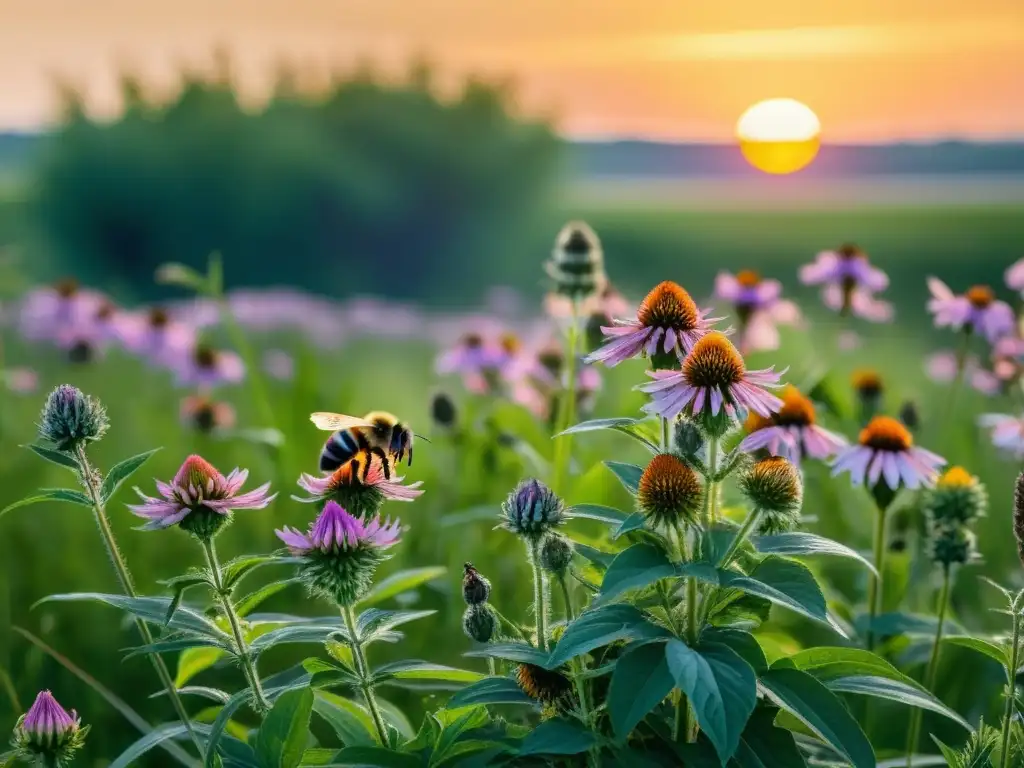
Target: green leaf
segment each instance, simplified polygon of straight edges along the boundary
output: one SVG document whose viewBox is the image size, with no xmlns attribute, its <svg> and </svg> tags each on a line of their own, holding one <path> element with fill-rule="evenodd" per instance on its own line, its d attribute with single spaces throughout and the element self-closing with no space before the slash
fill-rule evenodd
<svg viewBox="0 0 1024 768">
<path fill-rule="evenodd" d="M 176 652 L 196 648 L 216 648 L 222 651 L 233 651 L 233 646 L 210 638 L 193 636 L 186 636 L 130 648 L 125 655 L 124 660 L 142 655 Z"/>
<path fill-rule="evenodd" d="M 790 532 L 768 536 L 752 537 L 751 541 L 757 551 L 763 554 L 788 555 L 793 556 L 828 555 L 855 559 L 875 574 L 874 565 L 856 551 L 838 542 L 815 534 L 803 532 Z"/>
<path fill-rule="evenodd" d="M 665 649 L 661 643 L 630 647 L 618 660 L 610 682 L 607 705 L 612 727 L 619 740 L 625 740 L 636 725 L 659 703 L 668 696 L 673 687 L 673 680 L 666 658 Z"/>
<path fill-rule="evenodd" d="M 729 647 L 718 643 L 702 644 L 696 651 L 680 641 L 672 639 L 665 646 L 666 661 L 678 688 L 688 696 L 699 724 L 714 746 L 723 764 L 727 763 L 737 749 L 741 733 L 757 701 L 756 675 L 751 667 Z"/>
<path fill-rule="evenodd" d="M 448 569 L 438 566 L 433 566 L 399 571 L 378 582 L 370 592 L 358 602 L 360 606 L 372 606 L 405 592 L 446 575 Z"/>
<path fill-rule="evenodd" d="M 164 742 L 187 734 L 187 728 L 180 721 L 157 726 L 132 744 L 110 764 L 108 768 L 127 768 L 135 764 L 140 757 Z"/>
<path fill-rule="evenodd" d="M 613 540 L 616 539 L 629 532 L 645 528 L 646 518 L 640 511 L 632 514 L 627 518 L 613 531 L 611 536 Z"/>
<path fill-rule="evenodd" d="M 567 510 L 567 514 L 572 518 L 580 518 L 596 520 L 614 526 L 618 526 L 628 518 L 630 514 L 611 507 L 593 504 L 582 504 L 571 507 Z"/>
<path fill-rule="evenodd" d="M 10 504 L 0 511 L 0 518 L 10 511 L 20 507 L 51 501 L 68 502 L 92 508 L 92 502 L 85 494 L 75 490 L 67 489 L 41 489 L 37 494 L 21 499 Z"/>
<path fill-rule="evenodd" d="M 577 553 L 589 561 L 598 568 L 605 571 L 610 565 L 616 556 L 616 553 L 603 551 L 578 542 L 574 542 L 574 548 Z"/>
<path fill-rule="evenodd" d="M 462 689 L 449 699 L 447 706 L 453 708 L 468 706 L 478 704 L 509 704 L 534 705 L 536 702 L 523 692 L 515 681 L 506 677 L 487 677 Z"/>
<path fill-rule="evenodd" d="M 805 768 L 806 764 L 791 732 L 775 726 L 775 717 L 779 710 L 769 706 L 759 706 L 755 710 L 744 729 L 734 761 L 738 768 Z"/>
<path fill-rule="evenodd" d="M 278 645 L 302 643 L 324 643 L 334 635 L 345 636 L 344 628 L 338 623 L 322 624 L 312 623 L 280 627 L 256 638 L 250 644 L 250 649 L 253 653 L 258 654 L 273 646 Z"/>
<path fill-rule="evenodd" d="M 629 639 L 634 641 L 651 640 L 670 637 L 668 630 L 649 621 L 639 609 L 627 604 L 610 604 L 585 611 L 574 622 L 570 623 L 543 666 L 552 669 L 559 667 L 576 657 L 619 640 Z"/>
<path fill-rule="evenodd" d="M 898 702 L 911 706 L 936 712 L 956 722 L 969 731 L 973 730 L 971 725 L 959 715 L 926 690 L 914 683 L 867 675 L 836 678 L 826 682 L 827 687 L 834 692 L 866 695 Z"/>
<path fill-rule="evenodd" d="M 313 710 L 330 725 L 345 746 L 371 746 L 378 743 L 371 715 L 361 706 L 347 699 L 319 689 L 315 694 Z"/>
<path fill-rule="evenodd" d="M 276 562 L 277 558 L 270 555 L 243 555 L 229 561 L 222 566 L 222 577 L 226 588 L 233 589 L 243 577 L 259 567 Z"/>
<path fill-rule="evenodd" d="M 807 672 L 791 668 L 772 668 L 761 676 L 760 685 L 770 699 L 797 718 L 827 743 L 844 755 L 857 768 L 874 768 L 876 760 L 870 743 L 857 722 L 839 699 L 823 684 Z"/>
<path fill-rule="evenodd" d="M 280 695 L 260 727 L 255 739 L 254 747 L 257 757 L 262 768 L 298 768 L 307 745 L 310 719 L 315 695 L 309 687 L 288 691 Z"/>
<path fill-rule="evenodd" d="M 620 481 L 630 494 L 636 495 L 639 486 L 639 482 L 644 469 L 636 465 L 614 461 L 605 461 L 604 463 Z"/>
<path fill-rule="evenodd" d="M 489 644 L 480 650 L 467 652 L 463 655 L 470 657 L 490 657 L 531 664 L 542 667 L 547 668 L 549 661 L 549 653 L 524 643 L 507 642 Z"/>
<path fill-rule="evenodd" d="M 943 642 L 964 647 L 974 650 L 987 656 L 1005 667 L 1010 667 L 1010 660 L 1006 649 L 990 641 L 980 638 L 965 636 L 948 636 L 943 638 Z"/>
<path fill-rule="evenodd" d="M 225 704 L 230 698 L 229 694 L 219 689 L 205 686 L 189 686 L 175 687 L 180 695 L 195 695 L 215 702 L 221 704 Z M 150 695 L 150 698 L 157 698 L 168 695 L 166 689 L 161 689 Z"/>
<path fill-rule="evenodd" d="M 823 682 L 842 677 L 858 675 L 872 675 L 905 682 L 909 679 L 883 658 L 872 652 L 862 649 L 842 647 L 815 647 L 778 660 L 773 664 L 773 668 L 794 668 L 810 673 Z"/>
<path fill-rule="evenodd" d="M 481 727 L 487 723 L 488 717 L 486 709 L 480 706 L 470 708 L 458 716 L 454 721 L 444 724 L 433 750 L 430 761 L 431 765 L 435 765 L 449 755 L 464 733 Z"/>
<path fill-rule="evenodd" d="M 196 648 L 187 650 L 179 655 L 177 673 L 175 680 L 175 687 L 181 688 L 191 679 L 201 672 L 213 666 L 219 661 L 226 656 L 225 652 L 215 648 Z"/>
<path fill-rule="evenodd" d="M 391 610 L 385 610 L 372 608 L 361 613 L 357 619 L 356 630 L 361 642 L 368 643 L 381 637 L 398 626 L 436 614 L 434 610 L 409 611 Z"/>
<path fill-rule="evenodd" d="M 410 754 L 393 751 L 385 747 L 377 746 L 353 746 L 345 748 L 338 752 L 331 766 L 351 766 L 381 768 L 423 768 L 423 763 L 420 757 Z"/>
<path fill-rule="evenodd" d="M 665 553 L 660 548 L 647 544 L 636 544 L 619 553 L 608 567 L 603 580 L 598 601 L 606 603 L 631 590 L 648 586 L 662 579 L 676 576 L 677 566 L 670 561 Z"/>
<path fill-rule="evenodd" d="M 763 650 L 755 637 L 748 632 L 736 629 L 712 627 L 705 630 L 701 636 L 701 642 L 706 643 L 718 643 L 728 646 L 754 669 L 755 673 L 759 674 L 768 669 L 768 663 Z"/>
<path fill-rule="evenodd" d="M 210 729 L 207 738 L 207 749 L 204 761 L 204 768 L 215 768 L 218 756 L 218 747 L 221 739 L 234 713 L 248 702 L 252 696 L 251 691 L 247 688 L 233 695 L 229 701 L 222 707 Z"/>
<path fill-rule="evenodd" d="M 45 460 L 73 471 L 77 473 L 79 470 L 78 462 L 70 455 L 54 449 L 44 446 L 29 444 L 20 446 L 31 451 Z"/>
<path fill-rule="evenodd" d="M 153 455 L 161 449 L 157 448 L 134 456 L 118 463 L 108 471 L 103 481 L 100 492 L 101 499 L 105 503 L 111 499 L 123 483 L 127 479 L 136 471 Z"/>
<path fill-rule="evenodd" d="M 298 582 L 298 579 L 289 579 L 282 581 L 277 581 L 271 582 L 250 593 L 239 599 L 235 605 L 236 613 L 241 617 L 245 617 L 259 606 L 262 602 L 293 584 Z"/>
<path fill-rule="evenodd" d="M 48 596 L 38 601 L 37 605 L 46 602 L 62 602 L 91 601 L 100 602 L 128 612 L 148 622 L 168 626 L 173 629 L 188 631 L 225 642 L 232 642 L 231 638 L 210 620 L 193 610 L 186 608 L 178 608 L 170 621 L 166 623 L 167 613 L 171 602 L 170 598 L 139 597 L 133 598 L 120 595 L 97 593 L 67 593 Z"/>
<path fill-rule="evenodd" d="M 430 680 L 460 683 L 471 683 L 479 681 L 485 677 L 483 673 L 440 665 L 418 660 L 402 660 L 385 665 L 374 671 L 374 679 L 377 683 L 393 679 L 398 680 Z"/>
<path fill-rule="evenodd" d="M 556 438 L 561 436 L 603 430 L 613 430 L 629 436 L 641 443 L 655 454 L 661 451 L 659 447 L 636 429 L 644 421 L 625 417 L 615 418 L 596 419 L 577 424 L 554 436 Z"/>
<path fill-rule="evenodd" d="M 559 755 L 573 755 L 587 752 L 596 742 L 594 735 L 576 723 L 561 719 L 552 719 L 543 722 L 531 731 L 522 742 L 518 750 L 519 757 L 538 754 Z"/>
</svg>

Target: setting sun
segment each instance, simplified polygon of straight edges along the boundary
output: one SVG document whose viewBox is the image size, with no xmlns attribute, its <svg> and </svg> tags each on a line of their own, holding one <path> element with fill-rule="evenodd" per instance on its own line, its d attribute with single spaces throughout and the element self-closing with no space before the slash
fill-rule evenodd
<svg viewBox="0 0 1024 768">
<path fill-rule="evenodd" d="M 820 123 L 814 112 L 805 104 L 789 98 L 779 98 L 759 102 L 745 111 L 738 121 L 736 131 L 742 152 L 750 164 L 762 171 L 772 174 L 788 174 L 804 168 L 816 157 L 820 144 Z"/>
</svg>

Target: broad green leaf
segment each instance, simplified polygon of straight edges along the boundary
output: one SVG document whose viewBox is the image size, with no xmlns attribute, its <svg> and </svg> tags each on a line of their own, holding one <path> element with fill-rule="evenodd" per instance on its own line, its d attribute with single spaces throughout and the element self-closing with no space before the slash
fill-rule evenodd
<svg viewBox="0 0 1024 768">
<path fill-rule="evenodd" d="M 568 626 L 543 666 L 552 669 L 559 667 L 576 657 L 619 640 L 650 640 L 670 637 L 668 630 L 649 621 L 639 609 L 627 604 L 610 604 L 586 611 Z"/>
<path fill-rule="evenodd" d="M 168 740 L 184 736 L 188 731 L 184 724 L 176 722 L 162 725 L 155 728 L 144 735 L 132 744 L 110 764 L 108 768 L 129 768 L 129 766 L 135 765 L 137 760 L 155 747 Z"/>
<path fill-rule="evenodd" d="M 372 716 L 360 705 L 350 700 L 322 690 L 316 690 L 312 709 L 330 725 L 345 746 L 371 746 L 378 743 Z"/>
<path fill-rule="evenodd" d="M 481 704 L 510 704 L 535 705 L 536 702 L 525 693 L 514 680 L 506 677 L 488 677 L 462 689 L 450 698 L 447 707 L 452 708 Z"/>
<path fill-rule="evenodd" d="M 479 681 L 486 676 L 482 673 L 445 666 L 417 660 L 404 660 L 384 665 L 374 671 L 374 679 L 378 682 L 383 682 L 391 679 L 404 680 L 431 680 L 461 683 L 471 683 Z"/>
<path fill-rule="evenodd" d="M 673 687 L 673 679 L 667 661 L 663 644 L 657 643 L 630 647 L 618 660 L 609 685 L 607 705 L 613 731 L 619 740 L 625 740 L 636 725 L 659 703 L 668 696 Z"/>
<path fill-rule="evenodd" d="M 749 664 L 758 675 L 768 669 L 768 663 L 763 650 L 755 637 L 748 632 L 736 629 L 728 628 L 711 627 L 703 632 L 701 636 L 701 643 L 718 643 L 728 646 Z"/>
<path fill-rule="evenodd" d="M 109 501 L 124 482 L 136 471 L 153 455 L 161 449 L 157 448 L 131 457 L 113 466 L 107 473 L 103 481 L 100 492 L 100 496 L 104 503 Z"/>
<path fill-rule="evenodd" d="M 876 676 L 865 675 L 830 679 L 825 683 L 828 688 L 835 692 L 866 695 L 898 702 L 911 706 L 936 712 L 956 722 L 969 731 L 973 730 L 968 722 L 926 690 L 913 683 Z"/>
<path fill-rule="evenodd" d="M 883 658 L 872 652 L 862 649 L 842 647 L 816 647 L 793 654 L 774 663 L 772 668 L 795 668 L 809 673 L 825 683 L 832 679 L 843 677 L 861 675 L 871 675 L 901 681 L 910 680 Z"/>
<path fill-rule="evenodd" d="M 357 618 L 356 627 L 357 634 L 362 642 L 367 643 L 398 626 L 434 615 L 437 611 L 431 610 L 412 611 L 392 610 L 386 610 L 371 608 L 361 613 Z"/>
<path fill-rule="evenodd" d="M 77 473 L 80 470 L 76 459 L 70 455 L 49 447 L 31 444 L 21 445 L 45 460 L 73 471 Z"/>
<path fill-rule="evenodd" d="M 454 721 L 444 724 L 436 743 L 431 758 L 431 765 L 435 765 L 448 756 L 464 733 L 468 732 L 481 727 L 487 723 L 488 715 L 485 707 L 481 706 L 469 708 L 458 716 Z"/>
<path fill-rule="evenodd" d="M 763 554 L 787 555 L 792 556 L 829 555 L 857 560 L 871 571 L 875 572 L 873 564 L 856 551 L 838 542 L 815 534 L 803 532 L 790 532 L 775 535 L 754 537 L 751 540 L 756 550 Z"/>
<path fill-rule="evenodd" d="M 627 517 L 613 532 L 611 537 L 614 540 L 629 532 L 645 528 L 646 518 L 642 513 L 636 512 Z"/>
<path fill-rule="evenodd" d="M 175 683 L 175 687 L 181 688 L 190 680 L 198 674 L 213 666 L 226 656 L 225 652 L 216 648 L 194 648 L 183 651 L 179 656 Z"/>
<path fill-rule="evenodd" d="M 260 727 L 255 739 L 254 748 L 262 768 L 298 768 L 307 745 L 310 719 L 314 700 L 314 693 L 308 687 L 300 689 L 288 691 L 280 695 Z"/>
<path fill-rule="evenodd" d="M 488 644 L 482 649 L 465 653 L 466 657 L 490 657 L 531 664 L 547 668 L 549 658 L 548 653 L 525 643 L 506 642 Z"/>
<path fill-rule="evenodd" d="M 734 758 L 735 768 L 805 768 L 806 764 L 792 733 L 775 725 L 775 717 L 779 710 L 770 706 L 757 706 L 747 723 L 741 736 L 740 743 Z"/>
<path fill-rule="evenodd" d="M 391 575 L 377 583 L 370 592 L 359 601 L 359 605 L 364 607 L 375 605 L 402 593 L 416 588 L 426 583 L 442 577 L 447 574 L 447 568 L 438 566 L 420 568 L 404 570 Z"/>
<path fill-rule="evenodd" d="M 336 623 L 324 624 L 305 624 L 280 627 L 256 638 L 250 644 L 250 649 L 253 653 L 258 654 L 273 646 L 278 645 L 301 643 L 311 643 L 322 644 L 335 635 L 343 637 L 346 635 L 343 627 Z"/>
<path fill-rule="evenodd" d="M 753 669 L 740 656 L 727 646 L 717 643 L 702 644 L 696 651 L 680 641 L 672 639 L 665 646 L 666 661 L 678 688 L 688 696 L 699 724 L 714 746 L 723 763 L 727 763 L 736 751 L 743 728 L 757 701 L 756 676 Z"/>
<path fill-rule="evenodd" d="M 630 494 L 635 495 L 639 487 L 639 482 L 643 472 L 643 468 L 636 465 L 614 461 L 605 461 L 604 463 L 616 476 Z"/>
<path fill-rule="evenodd" d="M 936 634 L 937 618 L 932 616 L 891 612 L 878 615 L 874 622 L 875 634 L 882 637 L 903 635 L 916 636 L 923 635 L 931 638 Z M 866 614 L 857 618 L 854 625 L 860 635 L 865 635 L 868 628 L 868 618 Z M 950 635 L 959 634 L 968 634 L 957 624 L 947 619 L 945 624 Z"/>
<path fill-rule="evenodd" d="M 543 722 L 531 731 L 522 742 L 517 752 L 520 757 L 537 754 L 562 755 L 573 755 L 583 753 L 592 747 L 596 742 L 594 735 L 576 723 L 561 719 L 551 719 Z"/>
<path fill-rule="evenodd" d="M 875 768 L 876 759 L 871 745 L 857 722 L 839 699 L 822 683 L 808 673 L 794 668 L 771 668 L 760 677 L 760 685 L 768 697 L 779 706 L 792 714 L 827 743 L 844 755 L 855 768 Z"/>
<path fill-rule="evenodd" d="M 240 617 L 245 617 L 257 608 L 262 602 L 293 584 L 298 582 L 298 579 L 287 579 L 289 580 L 271 582 L 238 599 L 235 605 L 236 612 Z"/>
<path fill-rule="evenodd" d="M 204 768 L 216 768 L 219 744 L 235 712 L 248 703 L 252 696 L 251 691 L 245 688 L 232 696 L 230 700 L 223 706 L 213 723 L 207 735 L 207 749 L 204 761 Z"/>
<path fill-rule="evenodd" d="M 676 576 L 677 566 L 672 563 L 660 548 L 647 544 L 636 544 L 619 553 L 608 567 L 601 585 L 600 602 L 607 603 L 630 590 L 648 586 L 662 579 Z"/>
<path fill-rule="evenodd" d="M 48 596 L 38 601 L 37 605 L 46 602 L 66 602 L 89 601 L 100 602 L 128 612 L 148 622 L 168 626 L 173 629 L 188 631 L 229 643 L 233 641 L 209 619 L 195 611 L 187 608 L 178 608 L 170 622 L 166 622 L 168 609 L 171 603 L 171 598 L 161 597 L 128 597 L 120 595 L 97 593 L 67 593 Z"/>
<path fill-rule="evenodd" d="M 626 427 L 632 427 L 643 422 L 642 420 L 628 417 L 617 417 L 615 418 L 609 418 L 595 419 L 575 424 L 555 435 L 553 437 L 609 429 L 618 429 Z"/>
<path fill-rule="evenodd" d="M 392 750 L 381 746 L 351 746 L 340 750 L 335 757 L 335 761 L 327 768 L 347 766 L 352 766 L 382 768 L 423 768 L 423 761 L 417 756 Z"/>
<path fill-rule="evenodd" d="M 175 686 L 179 694 L 184 695 L 195 695 L 215 702 L 221 704 L 225 704 L 230 699 L 230 695 L 224 691 L 215 688 L 204 686 L 187 686 L 179 687 Z M 162 689 L 150 695 L 150 698 L 157 698 L 168 695 L 166 689 Z"/>
<path fill-rule="evenodd" d="M 988 640 L 969 636 L 948 636 L 943 638 L 943 642 L 964 647 L 974 650 L 987 656 L 1005 667 L 1010 667 L 1010 662 L 1009 655 L 1006 649 Z"/>
<path fill-rule="evenodd" d="M 610 565 L 616 556 L 616 553 L 603 551 L 578 542 L 574 542 L 574 548 L 575 552 L 585 558 L 601 570 L 606 570 Z"/>
<path fill-rule="evenodd" d="M 311 747 L 306 749 L 302 757 L 301 768 L 313 768 L 327 766 L 333 764 L 338 751 L 336 748 Z M 237 768 L 245 768 L 245 766 L 240 766 Z"/>
<path fill-rule="evenodd" d="M 222 566 L 222 578 L 226 587 L 231 589 L 245 576 L 254 570 L 265 565 L 278 562 L 278 558 L 270 555 L 243 555 L 229 561 Z"/>
<path fill-rule="evenodd" d="M 567 510 L 567 514 L 573 518 L 582 518 L 595 520 L 615 526 L 619 525 L 629 517 L 629 513 L 626 513 L 614 508 L 606 506 L 593 504 L 580 504 L 572 507 Z"/>
<path fill-rule="evenodd" d="M 10 511 L 20 507 L 46 502 L 55 501 L 72 503 L 92 508 L 92 502 L 85 494 L 79 491 L 68 489 L 42 489 L 36 494 L 11 503 L 0 511 L 0 518 Z"/>
<path fill-rule="evenodd" d="M 227 653 L 233 651 L 233 646 L 227 643 L 223 643 L 211 638 L 193 636 L 189 637 L 181 637 L 127 649 L 124 660 L 138 656 L 182 651 L 199 648 L 215 648 Z"/>
</svg>

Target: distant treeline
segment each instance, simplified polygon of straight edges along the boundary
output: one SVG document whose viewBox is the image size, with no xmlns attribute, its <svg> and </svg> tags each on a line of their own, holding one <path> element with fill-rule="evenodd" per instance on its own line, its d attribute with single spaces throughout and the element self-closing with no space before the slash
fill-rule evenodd
<svg viewBox="0 0 1024 768">
<path fill-rule="evenodd" d="M 815 161 L 801 172 L 802 176 L 817 178 L 890 174 L 918 175 L 965 174 L 1024 174 L 1024 142 L 987 143 L 951 142 L 872 145 L 824 145 Z M 730 144 L 682 144 L 639 141 L 581 142 L 572 144 L 570 170 L 578 177 L 619 175 L 624 176 L 678 177 L 695 176 L 756 176 L 760 174 L 745 161 L 737 146 Z"/>
<path fill-rule="evenodd" d="M 546 125 L 523 122 L 510 114 L 508 92 L 499 85 L 469 79 L 455 98 L 439 97 L 426 70 L 416 69 L 405 82 L 381 81 L 366 71 L 308 92 L 284 74 L 271 100 L 259 109 L 238 103 L 229 76 L 187 77 L 174 98 L 156 102 L 137 79 L 123 79 L 124 114 L 112 122 L 88 118 L 73 94 L 68 95 L 65 121 L 33 154 L 28 218 L 32 247 L 45 250 L 60 269 L 106 285 L 113 281 L 131 293 L 152 294 L 154 268 L 170 260 L 202 266 L 211 250 L 222 252 L 229 284 L 287 283 L 338 296 L 363 291 L 398 296 L 453 296 L 460 281 L 485 285 L 500 275 L 500 264 L 537 243 L 537 216 L 549 209 L 548 194 L 559 166 L 562 143 Z"/>
</svg>

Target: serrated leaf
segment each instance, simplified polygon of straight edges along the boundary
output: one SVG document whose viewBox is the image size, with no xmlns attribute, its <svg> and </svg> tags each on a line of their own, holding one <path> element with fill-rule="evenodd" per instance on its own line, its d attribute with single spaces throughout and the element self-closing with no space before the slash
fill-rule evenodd
<svg viewBox="0 0 1024 768">
<path fill-rule="evenodd" d="M 352 701 L 325 691 L 317 690 L 314 695 L 313 710 L 330 725 L 345 746 L 371 746 L 379 743 L 375 732 L 375 728 L 371 715 L 361 706 Z"/>
<path fill-rule="evenodd" d="M 124 482 L 136 471 L 153 455 L 161 449 L 157 448 L 146 452 L 138 454 L 122 461 L 115 465 L 106 473 L 100 491 L 100 497 L 104 503 L 108 502 Z"/>
<path fill-rule="evenodd" d="M 487 677 L 462 689 L 450 698 L 447 705 L 450 709 L 479 704 L 516 704 L 533 706 L 537 703 L 525 693 L 514 680 L 506 677 Z"/>
<path fill-rule="evenodd" d="M 375 605 L 402 593 L 416 588 L 424 584 L 442 577 L 446 575 L 448 569 L 438 566 L 432 566 L 405 570 L 397 572 L 378 582 L 359 602 L 359 606 L 364 607 Z"/>
<path fill-rule="evenodd" d="M 619 553 L 608 567 L 603 579 L 598 600 L 604 603 L 609 602 L 630 590 L 646 587 L 662 579 L 677 576 L 677 566 L 670 561 L 665 553 L 657 547 L 647 544 L 636 544 Z"/>
<path fill-rule="evenodd" d="M 631 495 L 635 495 L 639 487 L 639 482 L 644 469 L 636 465 L 614 461 L 604 461 L 606 467 L 611 470 Z"/>
<path fill-rule="evenodd" d="M 803 532 L 790 532 L 769 536 L 752 537 L 751 541 L 757 551 L 763 554 L 770 554 L 796 556 L 805 556 L 822 555 L 843 557 L 856 560 L 874 573 L 876 572 L 873 564 L 856 551 L 838 542 L 815 534 Z"/>
<path fill-rule="evenodd" d="M 13 510 L 21 507 L 45 502 L 56 501 L 72 503 L 91 508 L 93 502 L 83 493 L 69 489 L 42 489 L 34 495 L 21 499 L 10 504 L 0 511 L 0 517 Z"/>
<path fill-rule="evenodd" d="M 287 691 L 279 696 L 257 732 L 254 745 L 255 752 L 262 768 L 298 768 L 307 744 L 310 720 L 314 699 L 313 692 L 308 688 Z"/>
<path fill-rule="evenodd" d="M 340 624 L 333 623 L 327 624 L 310 624 L 279 627 L 253 640 L 250 644 L 250 649 L 253 653 L 258 654 L 275 645 L 312 643 L 321 644 L 325 642 L 335 635 L 346 637 L 346 632 Z"/>
<path fill-rule="evenodd" d="M 843 704 L 826 686 L 808 673 L 794 668 L 772 668 L 762 675 L 759 684 L 769 697 L 779 706 L 792 714 L 827 743 L 844 755 L 857 768 L 875 768 L 876 760 L 872 746 L 856 721 Z"/>
<path fill-rule="evenodd" d="M 71 470 L 77 473 L 79 470 L 78 462 L 70 455 L 54 449 L 44 446 L 29 444 L 20 446 L 31 451 L 44 460 Z"/>
<path fill-rule="evenodd" d="M 657 643 L 631 647 L 618 659 L 609 687 L 607 706 L 613 730 L 618 740 L 625 740 L 636 725 L 640 723 L 655 706 L 668 696 L 673 687 L 673 680 L 666 658 L 663 644 Z"/>
<path fill-rule="evenodd" d="M 594 735 L 576 723 L 562 719 L 551 719 L 543 722 L 531 731 L 521 743 L 517 752 L 518 756 L 539 755 L 543 754 L 554 755 L 571 755 L 580 754 L 590 749 L 596 742 Z"/>
<path fill-rule="evenodd" d="M 627 604 L 610 604 L 586 611 L 568 626 L 543 666 L 552 669 L 559 667 L 576 657 L 619 640 L 629 639 L 635 641 L 667 638 L 671 636 L 668 630 L 649 621 L 639 609 Z"/>
<path fill-rule="evenodd" d="M 128 649 L 124 656 L 124 660 L 142 655 L 174 652 L 197 648 L 215 648 L 225 652 L 234 650 L 232 646 L 226 643 L 220 643 L 212 638 L 195 636 L 193 637 L 180 637 Z"/>
<path fill-rule="evenodd" d="M 600 550 L 578 542 L 574 542 L 574 548 L 575 552 L 589 561 L 599 569 L 604 570 L 609 566 L 614 559 L 617 553 Z"/>
</svg>

